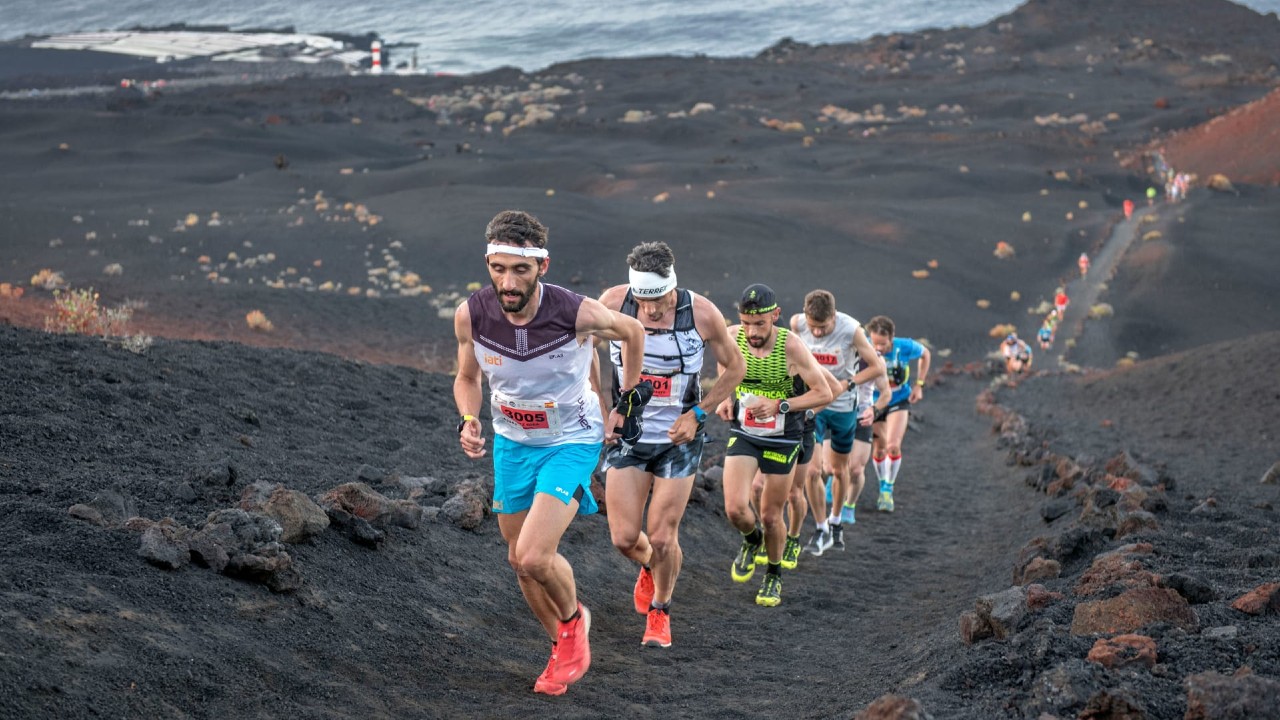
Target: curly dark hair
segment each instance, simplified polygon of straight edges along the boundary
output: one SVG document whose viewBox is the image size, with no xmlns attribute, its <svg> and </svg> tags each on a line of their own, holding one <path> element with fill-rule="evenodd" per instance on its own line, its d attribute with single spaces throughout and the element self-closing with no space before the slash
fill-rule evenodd
<svg viewBox="0 0 1280 720">
<path fill-rule="evenodd" d="M 485 233 L 487 241 L 491 243 L 504 243 L 523 247 L 546 248 L 549 231 L 536 217 L 524 211 L 505 210 L 500 212 L 488 223 Z"/>
<path fill-rule="evenodd" d="M 673 252 L 665 242 L 658 241 L 643 243 L 635 246 L 627 258 L 627 262 L 632 269 L 641 272 L 652 272 L 664 277 L 669 277 L 675 260 Z"/>
<path fill-rule="evenodd" d="M 893 321 L 887 316 L 880 315 L 872 318 L 864 326 L 868 334 L 873 333 L 884 335 L 891 338 L 895 336 L 895 326 Z"/>
</svg>

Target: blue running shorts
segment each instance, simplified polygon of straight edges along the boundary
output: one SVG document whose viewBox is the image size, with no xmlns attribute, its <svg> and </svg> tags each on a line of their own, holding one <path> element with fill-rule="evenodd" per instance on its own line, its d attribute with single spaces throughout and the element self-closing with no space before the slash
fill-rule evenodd
<svg viewBox="0 0 1280 720">
<path fill-rule="evenodd" d="M 492 511 L 498 514 L 512 514 L 527 510 L 532 506 L 535 493 L 551 495 L 568 505 L 571 500 L 579 499 L 578 515 L 597 513 L 598 506 L 590 491 L 591 476 L 599 461 L 602 443 L 571 443 L 549 446 L 526 446 L 497 434 L 493 447 L 495 484 Z"/>
</svg>

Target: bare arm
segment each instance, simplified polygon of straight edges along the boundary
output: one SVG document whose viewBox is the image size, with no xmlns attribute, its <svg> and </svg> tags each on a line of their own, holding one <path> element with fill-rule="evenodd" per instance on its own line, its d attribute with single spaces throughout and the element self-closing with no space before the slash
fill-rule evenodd
<svg viewBox="0 0 1280 720">
<path fill-rule="evenodd" d="M 695 327 L 707 346 L 714 352 L 719 370 L 716 380 L 697 406 L 705 413 L 718 411 L 718 407 L 730 397 L 745 375 L 745 362 L 736 344 L 732 341 L 725 324 L 724 316 L 713 303 L 699 295 L 691 293 L 694 315 Z M 692 440 L 696 435 L 699 422 L 693 409 L 677 418 L 668 434 L 674 444 L 680 444 Z"/>
<path fill-rule="evenodd" d="M 605 340 L 616 340 L 622 343 L 622 390 L 630 389 L 638 382 L 643 360 L 645 331 L 639 321 L 608 308 L 596 300 L 584 298 L 579 308 L 576 329 L 580 336 L 592 335 Z"/>
<path fill-rule="evenodd" d="M 453 388 L 455 403 L 460 416 L 464 418 L 471 415 L 472 419 L 465 422 L 460 433 L 460 443 L 465 454 L 474 459 L 482 457 L 487 453 L 484 449 L 485 440 L 481 433 L 481 424 L 477 418 L 483 401 L 481 380 L 482 372 L 475 355 L 468 304 L 464 302 L 457 308 L 454 319 L 455 333 L 458 343 L 458 369 Z"/>
<path fill-rule="evenodd" d="M 923 397 L 923 387 L 930 368 L 931 358 L 931 353 L 927 347 L 923 347 L 923 352 L 921 356 L 918 360 L 917 370 L 918 376 L 914 382 L 909 399 L 910 404 L 917 402 Z"/>
<path fill-rule="evenodd" d="M 838 396 L 847 390 L 848 386 L 846 382 L 837 378 L 826 368 L 819 365 L 819 368 L 825 379 L 832 395 L 832 402 Z"/>
<path fill-rule="evenodd" d="M 887 384 L 887 372 L 886 365 L 883 359 L 874 349 L 860 325 L 854 333 L 852 346 L 854 350 L 863 363 L 864 367 L 850 379 L 852 384 L 861 384 L 871 381 L 877 377 L 884 376 Z"/>
<path fill-rule="evenodd" d="M 740 328 L 740 324 L 734 324 L 725 328 L 725 334 L 732 350 L 723 355 L 718 349 L 716 353 L 718 370 L 720 378 L 728 371 L 725 362 L 732 362 L 736 355 L 737 361 L 742 362 L 743 370 L 743 377 L 745 377 L 745 362 L 735 340 Z M 733 392 L 737 385 L 741 383 L 741 377 L 731 388 L 726 385 L 727 397 L 716 406 L 716 414 L 723 420 L 727 422 L 732 421 L 733 403 Z"/>
<path fill-rule="evenodd" d="M 599 397 L 601 407 L 607 415 L 611 407 L 609 390 L 614 385 L 612 376 L 606 384 L 605 379 L 605 360 L 600 357 L 601 350 L 608 359 L 608 367 L 613 368 L 611 352 L 608 340 L 597 335 L 595 339 L 597 350 L 596 356 L 593 360 L 594 386 Z M 609 310 L 616 311 L 620 308 L 627 289 L 627 285 L 620 285 L 604 290 L 598 301 Z"/>
<path fill-rule="evenodd" d="M 625 394 L 639 382 L 643 361 L 645 331 L 640 321 L 608 308 L 595 299 L 584 298 L 580 304 L 576 327 L 580 337 L 590 334 L 605 340 L 616 340 L 621 342 L 622 363 L 620 392 Z M 613 408 L 605 419 L 605 442 L 611 442 L 619 438 L 617 431 L 623 424 L 623 417 Z"/>
<path fill-rule="evenodd" d="M 823 374 L 823 369 L 817 362 L 812 353 L 795 334 L 788 334 L 786 340 L 786 349 L 789 373 L 799 375 L 809 388 L 805 393 L 787 400 L 791 411 L 814 409 L 830 403 L 834 396 Z"/>
<path fill-rule="evenodd" d="M 714 353 L 717 359 L 719 375 L 700 405 L 704 411 L 709 408 L 713 409 L 721 402 L 730 397 L 745 375 L 745 361 L 737 345 L 731 337 L 722 314 L 714 304 L 699 295 L 694 295 L 695 326 L 707 345 Z"/>
</svg>

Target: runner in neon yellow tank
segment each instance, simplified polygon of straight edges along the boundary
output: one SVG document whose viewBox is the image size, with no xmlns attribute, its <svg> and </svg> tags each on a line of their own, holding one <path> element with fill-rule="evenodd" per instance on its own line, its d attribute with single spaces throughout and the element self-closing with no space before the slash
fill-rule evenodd
<svg viewBox="0 0 1280 720">
<path fill-rule="evenodd" d="M 767 548 L 768 570 L 755 601 L 762 606 L 777 606 L 781 600 L 781 561 L 784 547 L 785 525 L 782 514 L 790 485 L 790 475 L 800 448 L 805 410 L 825 405 L 833 398 L 819 365 L 798 337 L 775 325 L 781 313 L 771 288 L 758 284 L 747 287 L 738 305 L 740 324 L 729 329 L 746 363 L 745 375 L 733 398 L 718 405 L 717 414 L 731 424 L 731 436 L 727 446 L 723 478 L 726 516 L 743 535 L 743 543 L 730 571 L 735 582 L 747 582 L 754 575 L 756 551 L 762 543 Z M 750 504 L 751 484 L 757 470 L 765 475 L 758 519 Z"/>
</svg>

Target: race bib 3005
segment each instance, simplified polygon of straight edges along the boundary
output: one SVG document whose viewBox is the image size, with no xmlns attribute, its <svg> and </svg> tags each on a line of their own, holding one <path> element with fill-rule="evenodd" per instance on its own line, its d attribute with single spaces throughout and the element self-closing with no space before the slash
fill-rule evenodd
<svg viewBox="0 0 1280 720">
<path fill-rule="evenodd" d="M 547 437 L 561 434 L 561 419 L 557 404 L 553 401 L 532 401 L 494 398 L 494 417 L 501 417 L 524 430 L 529 437 Z"/>
</svg>

